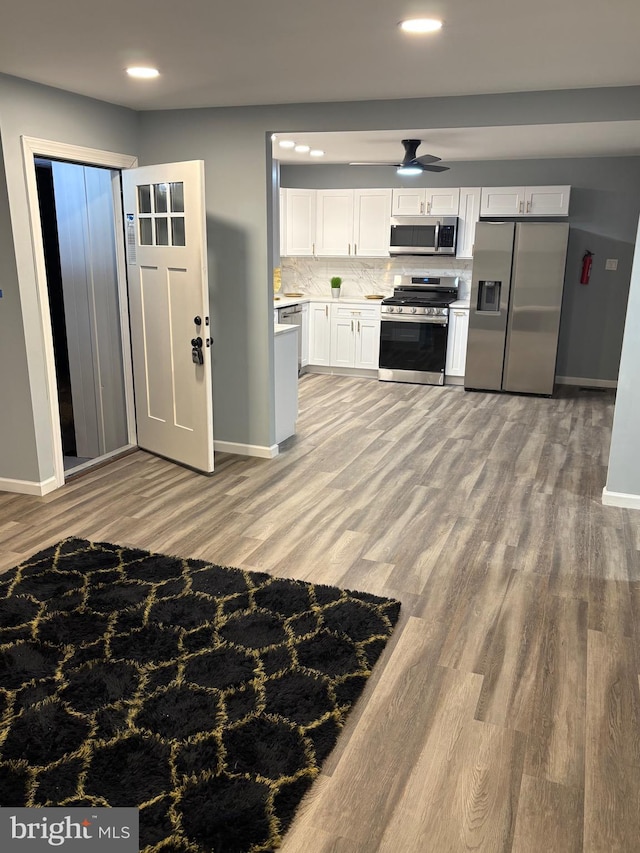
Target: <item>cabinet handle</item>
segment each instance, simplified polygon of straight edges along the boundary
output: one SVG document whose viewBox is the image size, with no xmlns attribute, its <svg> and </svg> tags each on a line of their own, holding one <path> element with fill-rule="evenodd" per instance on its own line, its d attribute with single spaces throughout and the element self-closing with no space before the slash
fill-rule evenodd
<svg viewBox="0 0 640 853">
<path fill-rule="evenodd" d="M 328 305 L 325 305 L 325 315 L 328 319 Z"/>
<path fill-rule="evenodd" d="M 422 202 L 420 202 L 420 213 L 423 214 L 424 212 L 424 203 Z"/>
<path fill-rule="evenodd" d="M 348 255 L 351 255 L 351 245 L 349 242 L 348 247 Z"/>
<path fill-rule="evenodd" d="M 430 214 L 431 210 L 431 201 L 427 202 L 427 213 Z"/>
<path fill-rule="evenodd" d="M 360 322 L 358 319 L 357 326 L 357 330 L 359 334 L 360 332 Z"/>
<path fill-rule="evenodd" d="M 524 203 L 525 202 L 521 201 L 519 203 L 519 213 L 523 213 L 524 209 Z"/>
<path fill-rule="evenodd" d="M 354 327 L 353 320 L 351 322 L 351 329 L 352 333 L 354 331 Z"/>
<path fill-rule="evenodd" d="M 312 254 L 314 257 L 316 253 L 315 250 L 315 243 L 313 243 L 312 246 Z"/>
<path fill-rule="evenodd" d="M 530 213 L 531 209 L 531 203 L 530 199 L 527 203 L 526 213 Z"/>
<path fill-rule="evenodd" d="M 357 255 L 357 244 L 354 243 L 354 255 Z"/>
<path fill-rule="evenodd" d="M 454 315 L 462 317 L 465 316 L 465 312 L 463 311 L 454 311 Z"/>
</svg>

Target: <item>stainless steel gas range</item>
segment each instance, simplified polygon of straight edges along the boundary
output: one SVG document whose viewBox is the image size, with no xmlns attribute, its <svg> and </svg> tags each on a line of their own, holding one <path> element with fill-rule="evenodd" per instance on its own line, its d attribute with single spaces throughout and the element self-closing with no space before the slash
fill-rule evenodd
<svg viewBox="0 0 640 853">
<path fill-rule="evenodd" d="M 391 297 L 385 298 L 381 304 L 381 330 L 379 368 L 378 376 L 380 380 L 439 385 L 444 384 L 449 312 L 449 305 L 458 299 L 458 277 L 402 276 Z"/>
</svg>

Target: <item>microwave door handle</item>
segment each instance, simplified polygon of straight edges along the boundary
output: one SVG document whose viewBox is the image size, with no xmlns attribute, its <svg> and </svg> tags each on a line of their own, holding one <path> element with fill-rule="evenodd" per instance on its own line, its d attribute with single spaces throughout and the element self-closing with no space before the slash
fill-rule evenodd
<svg viewBox="0 0 640 853">
<path fill-rule="evenodd" d="M 435 228 L 435 232 L 434 241 L 435 245 L 434 247 L 436 251 L 440 248 L 439 243 L 440 221 L 436 221 Z"/>
</svg>

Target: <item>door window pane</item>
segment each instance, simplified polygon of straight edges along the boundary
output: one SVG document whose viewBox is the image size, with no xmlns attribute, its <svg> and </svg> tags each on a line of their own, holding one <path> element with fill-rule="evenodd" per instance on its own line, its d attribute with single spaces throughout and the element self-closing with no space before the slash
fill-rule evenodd
<svg viewBox="0 0 640 853">
<path fill-rule="evenodd" d="M 185 246 L 185 222 L 184 217 L 172 217 L 171 221 L 172 235 L 172 246 Z"/>
<path fill-rule="evenodd" d="M 161 246 L 165 246 L 169 245 L 168 225 L 168 221 L 166 217 L 158 217 L 155 219 L 156 227 L 156 245 Z"/>
<path fill-rule="evenodd" d="M 184 197 L 183 182 L 173 182 L 169 184 L 170 189 L 171 211 L 174 212 L 184 212 Z"/>
<path fill-rule="evenodd" d="M 152 224 L 152 220 L 149 218 L 142 218 L 139 220 L 140 240 L 140 245 L 146 246 L 153 245 Z"/>
<path fill-rule="evenodd" d="M 138 203 L 139 213 L 151 213 L 151 187 L 148 185 L 140 185 L 137 187 L 138 193 Z"/>
<path fill-rule="evenodd" d="M 166 213 L 168 209 L 168 185 L 164 183 L 154 185 L 154 193 L 155 213 Z"/>
</svg>

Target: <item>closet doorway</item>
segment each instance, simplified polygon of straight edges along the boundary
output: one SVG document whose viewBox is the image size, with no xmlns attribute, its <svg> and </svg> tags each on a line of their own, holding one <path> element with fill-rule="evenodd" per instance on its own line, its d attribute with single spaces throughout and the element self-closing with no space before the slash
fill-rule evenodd
<svg viewBox="0 0 640 853">
<path fill-rule="evenodd" d="M 34 160 L 52 334 L 64 473 L 65 479 L 116 455 L 132 447 L 128 414 L 127 379 L 123 352 L 129 351 L 129 341 L 123 342 L 122 310 L 119 283 L 114 196 L 119 197 L 120 171 L 37 156 Z"/>
</svg>

